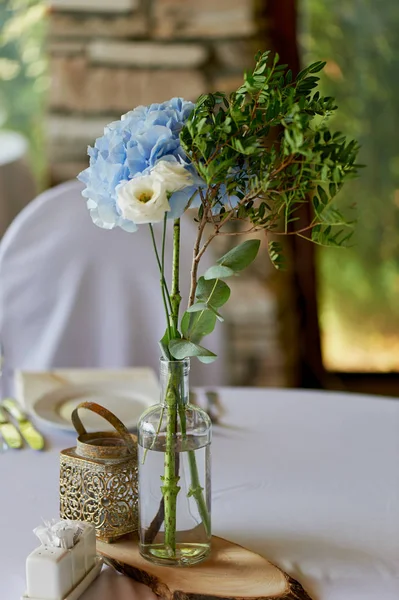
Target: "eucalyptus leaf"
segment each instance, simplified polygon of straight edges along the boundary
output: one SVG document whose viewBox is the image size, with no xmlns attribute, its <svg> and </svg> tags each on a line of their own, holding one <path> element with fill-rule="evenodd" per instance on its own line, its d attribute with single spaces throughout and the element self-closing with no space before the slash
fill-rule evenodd
<svg viewBox="0 0 399 600">
<path fill-rule="evenodd" d="M 205 279 L 204 277 L 200 277 L 197 283 L 196 292 L 196 296 L 200 302 L 205 302 L 213 307 L 218 308 L 225 304 L 229 299 L 231 291 L 228 285 L 224 282 L 218 279 Z"/>
<path fill-rule="evenodd" d="M 216 315 L 211 310 L 205 309 L 199 312 L 190 313 L 186 311 L 182 318 L 181 325 L 182 334 L 187 339 L 197 343 L 205 336 L 213 331 L 216 323 Z"/>
<path fill-rule="evenodd" d="M 213 306 L 209 305 L 208 304 L 208 309 L 213 313 L 220 322 L 224 322 L 224 319 Z"/>
<path fill-rule="evenodd" d="M 233 276 L 236 273 L 232 269 L 226 266 L 218 265 L 214 265 L 207 270 L 203 276 L 205 280 L 221 279 Z"/>
<path fill-rule="evenodd" d="M 164 334 L 164 335 L 160 341 L 159 340 L 159 344 L 162 354 L 163 358 L 167 359 L 165 360 L 170 360 L 170 354 L 168 346 L 169 346 L 169 341 L 170 341 L 168 329 L 167 328 Z"/>
<path fill-rule="evenodd" d="M 195 303 L 187 309 L 186 313 L 193 313 L 208 309 L 208 306 L 206 302 L 199 302 Z"/>
<path fill-rule="evenodd" d="M 182 317 L 181 322 L 181 331 L 183 335 L 184 337 L 189 328 L 190 322 L 191 314 L 186 311 L 185 312 Z"/>
<path fill-rule="evenodd" d="M 241 271 L 251 264 L 256 257 L 260 246 L 260 240 L 254 239 L 247 240 L 235 247 L 220 258 L 217 262 L 220 265 L 228 268 L 235 272 Z M 209 277 L 205 278 L 209 280 Z"/>
<path fill-rule="evenodd" d="M 171 340 L 169 344 L 169 348 L 170 352 L 174 358 L 178 360 L 182 360 L 187 357 L 206 357 L 210 363 L 217 358 L 217 355 L 205 348 L 186 339 L 182 338 L 180 339 Z"/>
<path fill-rule="evenodd" d="M 217 355 L 212 355 L 214 356 L 197 356 L 198 360 L 203 363 L 206 364 L 212 363 L 213 362 L 217 359 Z"/>
</svg>

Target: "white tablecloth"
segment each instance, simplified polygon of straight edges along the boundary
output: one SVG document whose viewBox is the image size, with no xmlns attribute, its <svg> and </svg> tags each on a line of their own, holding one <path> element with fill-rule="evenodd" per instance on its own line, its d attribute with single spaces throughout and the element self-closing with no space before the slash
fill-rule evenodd
<svg viewBox="0 0 399 600">
<path fill-rule="evenodd" d="M 261 553 L 302 583 L 314 600 L 399 600 L 399 400 L 343 394 L 301 391 L 225 388 L 220 390 L 221 400 L 227 410 L 224 427 L 215 427 L 212 450 L 213 462 L 213 532 Z M 42 519 L 58 515 L 58 450 L 74 445 L 74 435 L 58 434 L 42 428 L 52 446 L 51 451 L 36 453 L 28 450 L 8 452 L 0 456 L 0 600 L 17 600 L 24 589 L 24 568 L 26 555 L 38 544 L 31 531 Z M 107 570 L 85 594 L 82 600 L 127 600 L 155 598 L 145 587 Z"/>
</svg>

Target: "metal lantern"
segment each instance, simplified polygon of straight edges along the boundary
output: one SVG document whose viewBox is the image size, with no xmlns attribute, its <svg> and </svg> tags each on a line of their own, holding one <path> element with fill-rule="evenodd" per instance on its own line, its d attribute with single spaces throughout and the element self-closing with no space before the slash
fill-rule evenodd
<svg viewBox="0 0 399 600">
<path fill-rule="evenodd" d="M 137 438 L 129 432 L 120 420 L 108 410 L 95 403 L 83 402 L 72 412 L 72 422 L 78 434 L 77 446 L 60 452 L 60 516 L 66 519 L 88 521 L 96 527 L 96 537 L 109 543 L 126 534 L 138 530 L 138 479 L 137 456 Z M 90 410 L 105 418 L 117 431 L 87 433 L 78 414 L 78 410 L 83 408 Z"/>
</svg>

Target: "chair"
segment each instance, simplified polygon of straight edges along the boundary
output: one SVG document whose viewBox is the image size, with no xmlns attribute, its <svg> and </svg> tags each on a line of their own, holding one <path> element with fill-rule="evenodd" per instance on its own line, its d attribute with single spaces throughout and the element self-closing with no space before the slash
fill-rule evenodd
<svg viewBox="0 0 399 600">
<path fill-rule="evenodd" d="M 159 272 L 156 264 L 149 229 L 141 225 L 136 233 L 127 233 L 119 229 L 105 231 L 93 225 L 81 194 L 82 183 L 71 181 L 46 191 L 29 204 L 14 220 L 0 244 L 0 339 L 4 350 L 6 365 L 11 369 L 45 370 L 55 368 L 120 368 L 132 366 L 152 366 L 157 372 L 159 352 L 158 341 L 165 331 L 165 319 L 159 286 Z M 218 323 L 216 329 L 205 345 L 222 357 L 212 365 L 203 365 L 193 358 L 191 383 L 199 385 L 223 384 L 223 347 L 220 327 Z M 181 295 L 187 299 L 191 258 L 196 226 L 192 219 L 185 215 L 182 220 L 181 263 Z M 201 272 L 214 261 L 209 253 L 201 264 Z M 171 257 L 171 239 L 167 244 L 166 256 Z M 156 227 L 156 236 L 159 243 L 160 227 Z"/>
</svg>

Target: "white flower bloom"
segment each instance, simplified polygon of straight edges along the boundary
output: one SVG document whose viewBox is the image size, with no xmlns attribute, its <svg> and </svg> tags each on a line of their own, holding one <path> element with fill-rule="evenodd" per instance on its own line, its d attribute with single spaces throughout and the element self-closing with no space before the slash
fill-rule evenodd
<svg viewBox="0 0 399 600">
<path fill-rule="evenodd" d="M 170 207 L 165 187 L 160 180 L 151 174 L 144 176 L 137 176 L 119 187 L 117 191 L 117 203 L 122 213 L 123 218 L 130 220 L 137 224 L 153 223 L 163 221 L 165 212 L 170 211 Z"/>
<path fill-rule="evenodd" d="M 159 160 L 151 171 L 151 174 L 163 183 L 164 187 L 168 193 L 173 193 L 193 184 L 194 180 L 192 175 L 182 164 L 177 161 L 173 161 Z"/>
</svg>

